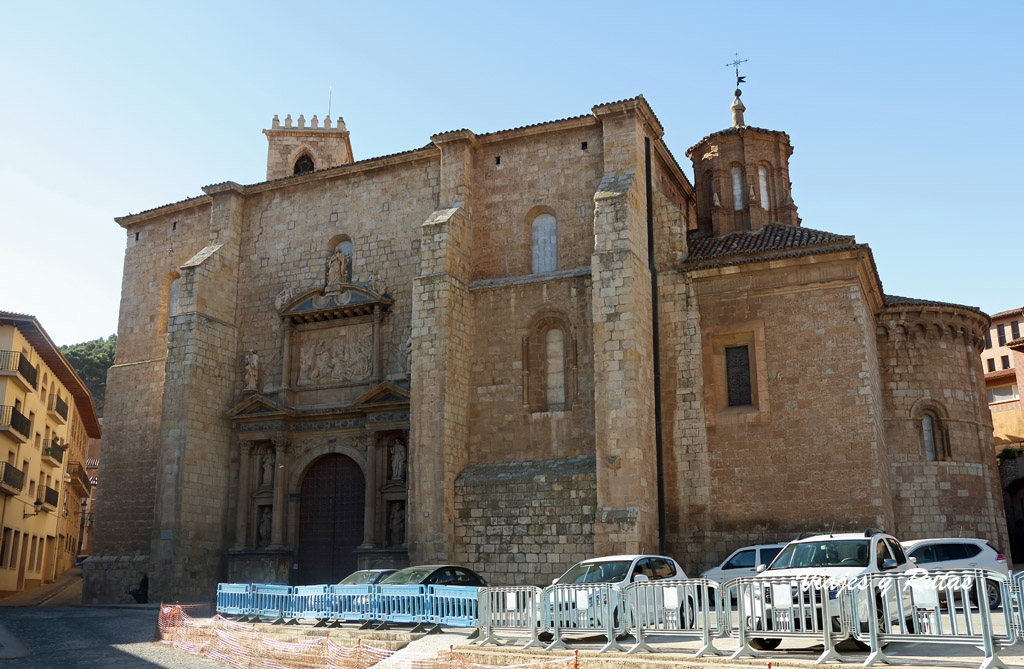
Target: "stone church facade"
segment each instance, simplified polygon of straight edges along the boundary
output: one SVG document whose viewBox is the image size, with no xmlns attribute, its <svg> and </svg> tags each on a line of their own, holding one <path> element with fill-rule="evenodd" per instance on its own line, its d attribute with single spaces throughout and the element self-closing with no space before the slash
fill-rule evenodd
<svg viewBox="0 0 1024 669">
<path fill-rule="evenodd" d="M 692 184 L 662 140 L 663 128 L 644 98 L 597 105 L 587 115 L 487 134 L 443 132 L 417 150 L 355 162 L 344 122 L 275 120 L 269 130 L 267 182 L 245 186 L 230 182 L 205 187 L 201 196 L 117 219 L 128 234 L 116 362 L 110 373 L 93 551 L 85 569 L 85 601 L 119 601 L 147 576 L 150 599 L 208 599 L 218 581 L 335 582 L 353 568 L 453 561 L 469 565 L 493 583 L 544 584 L 578 559 L 616 552 L 665 551 L 693 575 L 742 543 L 786 539 L 804 530 L 882 527 L 906 539 L 960 531 L 1006 543 L 979 350 L 989 318 L 976 308 L 885 295 L 868 248 L 853 238 L 803 227 L 791 194 L 788 135 L 745 125 L 738 96 L 730 128 L 707 136 L 686 152 L 695 170 Z"/>
</svg>

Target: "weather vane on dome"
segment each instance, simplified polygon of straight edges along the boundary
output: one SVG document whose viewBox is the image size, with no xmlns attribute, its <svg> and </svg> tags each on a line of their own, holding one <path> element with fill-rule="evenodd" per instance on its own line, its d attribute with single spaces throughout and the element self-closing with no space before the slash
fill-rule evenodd
<svg viewBox="0 0 1024 669">
<path fill-rule="evenodd" d="M 735 67 L 736 85 L 738 90 L 740 83 L 745 83 L 745 76 L 739 76 L 738 66 L 743 63 L 748 62 L 748 59 L 739 59 L 738 53 L 736 53 L 734 61 L 726 64 L 727 67 Z M 739 94 L 737 91 L 737 95 Z"/>
</svg>

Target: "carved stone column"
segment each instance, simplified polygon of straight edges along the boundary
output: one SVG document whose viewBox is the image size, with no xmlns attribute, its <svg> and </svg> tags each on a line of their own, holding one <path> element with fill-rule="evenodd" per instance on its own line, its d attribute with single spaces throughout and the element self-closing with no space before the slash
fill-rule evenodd
<svg viewBox="0 0 1024 669">
<path fill-rule="evenodd" d="M 250 471 L 251 465 L 250 461 L 251 445 L 244 441 L 239 443 L 240 456 L 239 463 L 238 493 L 236 523 L 236 535 L 235 548 L 242 549 L 247 547 L 247 524 L 249 510 L 250 484 Z"/>
<path fill-rule="evenodd" d="M 378 490 L 377 461 L 379 454 L 374 440 L 370 440 L 367 451 L 365 478 L 364 523 L 364 540 L 361 548 L 372 548 L 377 546 L 377 506 Z"/>
<path fill-rule="evenodd" d="M 285 515 L 286 495 L 286 479 L 288 468 L 288 450 L 289 442 L 285 439 L 274 440 L 275 450 L 275 469 L 273 483 L 273 503 L 271 537 L 270 549 L 283 549 L 283 524 Z"/>
<path fill-rule="evenodd" d="M 373 364 L 373 373 L 375 380 L 380 381 L 383 377 L 383 360 L 381 323 L 382 317 L 380 305 L 374 306 L 373 323 L 373 347 L 374 351 Z"/>
<path fill-rule="evenodd" d="M 282 363 L 280 388 L 289 388 L 292 381 L 290 378 L 290 343 L 291 329 L 287 320 L 283 320 L 282 325 L 283 330 L 282 337 L 282 346 L 281 355 Z"/>
</svg>

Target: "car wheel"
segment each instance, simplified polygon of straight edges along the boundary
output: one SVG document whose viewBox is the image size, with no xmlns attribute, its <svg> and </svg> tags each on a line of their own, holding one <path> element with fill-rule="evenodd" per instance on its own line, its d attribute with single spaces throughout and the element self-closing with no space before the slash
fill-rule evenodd
<svg viewBox="0 0 1024 669">
<path fill-rule="evenodd" d="M 1001 590 L 998 583 L 990 580 L 986 580 L 985 589 L 988 600 L 990 611 L 999 608 L 1001 604 Z"/>
<path fill-rule="evenodd" d="M 998 583 L 994 581 L 986 580 L 985 585 L 985 590 L 989 605 L 990 610 L 994 610 L 1000 607 L 1001 603 L 1001 591 Z M 978 604 L 977 591 L 972 587 L 970 594 L 970 600 L 976 607 Z"/>
<path fill-rule="evenodd" d="M 748 642 L 752 648 L 756 650 L 773 650 L 778 648 L 781 643 L 782 639 L 778 638 L 753 638 Z"/>
</svg>

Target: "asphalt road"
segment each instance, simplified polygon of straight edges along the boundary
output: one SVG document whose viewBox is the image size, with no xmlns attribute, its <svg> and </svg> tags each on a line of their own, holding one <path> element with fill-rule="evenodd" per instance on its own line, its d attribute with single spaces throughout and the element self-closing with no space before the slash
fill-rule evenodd
<svg viewBox="0 0 1024 669">
<path fill-rule="evenodd" d="M 154 640 L 158 616 L 157 608 L 146 608 L 29 607 L 0 609 L 0 623 L 31 652 L 27 657 L 0 662 L 2 669 L 127 669 L 160 667 L 190 669 L 223 669 L 226 665 L 175 650 Z"/>
</svg>

